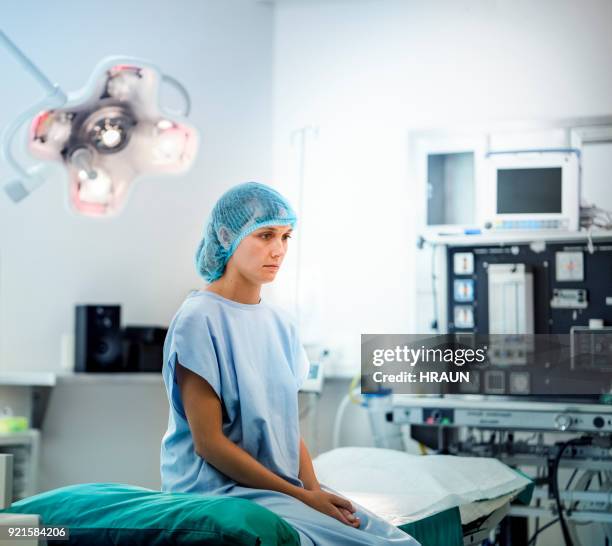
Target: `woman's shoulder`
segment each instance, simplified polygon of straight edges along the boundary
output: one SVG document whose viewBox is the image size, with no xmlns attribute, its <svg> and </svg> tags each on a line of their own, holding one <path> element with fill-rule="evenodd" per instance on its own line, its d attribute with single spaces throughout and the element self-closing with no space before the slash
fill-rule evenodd
<svg viewBox="0 0 612 546">
<path fill-rule="evenodd" d="M 171 324 L 175 326 L 182 325 L 193 325 L 195 324 L 203 326 L 207 324 L 207 318 L 213 316 L 216 311 L 214 302 L 207 298 L 197 297 L 200 291 L 192 290 L 186 297 L 176 312 Z"/>
</svg>

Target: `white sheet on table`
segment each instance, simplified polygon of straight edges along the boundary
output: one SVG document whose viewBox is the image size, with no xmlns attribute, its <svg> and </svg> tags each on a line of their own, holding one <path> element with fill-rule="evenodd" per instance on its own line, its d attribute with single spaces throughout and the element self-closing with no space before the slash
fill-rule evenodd
<svg viewBox="0 0 612 546">
<path fill-rule="evenodd" d="M 515 491 L 515 492 L 492 499 L 478 501 L 468 504 L 464 504 L 459 507 L 461 520 L 462 524 L 466 524 L 482 517 L 488 516 L 498 509 L 514 499 L 520 490 Z"/>
<path fill-rule="evenodd" d="M 377 448 L 348 447 L 335 449 L 320 455 L 314 460 L 315 471 L 320 482 L 336 490 L 395 525 L 402 525 L 456 506 L 464 506 L 477 501 L 497 498 L 505 495 L 519 493 L 530 481 L 496 459 L 475 457 L 459 457 L 447 455 L 418 456 L 399 451 Z M 478 511 L 464 511 L 465 523 L 476 519 Z"/>
</svg>

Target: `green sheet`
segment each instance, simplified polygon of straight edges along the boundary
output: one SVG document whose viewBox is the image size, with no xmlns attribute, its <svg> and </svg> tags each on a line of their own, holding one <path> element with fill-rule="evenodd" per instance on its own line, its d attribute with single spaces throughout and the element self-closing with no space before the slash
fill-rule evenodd
<svg viewBox="0 0 612 546">
<path fill-rule="evenodd" d="M 522 476 L 530 480 L 530 484 L 517 496 L 516 501 L 524 505 L 529 505 L 531 502 L 535 487 L 535 483 L 530 476 L 525 473 L 519 469 L 513 467 L 513 470 Z"/>
<path fill-rule="evenodd" d="M 459 509 L 456 507 L 449 509 L 430 516 L 418 521 L 399 526 L 400 529 L 412 536 L 424 546 L 463 546 L 463 536 Z"/>
<path fill-rule="evenodd" d="M 217 545 L 221 544 L 245 546 L 299 546 L 299 535 L 289 524 L 272 512 L 250 501 L 238 498 L 206 496 L 193 493 L 171 493 L 155 491 L 135 486 L 112 483 L 95 483 L 69 486 L 49 491 L 18 501 L 2 512 L 13 513 L 39 514 L 43 523 L 47 525 L 62 525 L 70 528 L 70 546 L 141 546 L 166 546 L 170 544 L 185 546 Z"/>
</svg>

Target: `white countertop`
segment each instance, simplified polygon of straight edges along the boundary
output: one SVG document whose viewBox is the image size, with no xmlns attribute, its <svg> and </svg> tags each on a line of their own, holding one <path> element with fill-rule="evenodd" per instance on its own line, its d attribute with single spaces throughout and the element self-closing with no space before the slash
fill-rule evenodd
<svg viewBox="0 0 612 546">
<path fill-rule="evenodd" d="M 480 234 L 466 235 L 454 234 L 450 235 L 430 234 L 423 234 L 423 236 L 428 242 L 442 245 L 455 246 L 503 245 L 507 246 L 519 244 L 539 243 L 543 242 L 548 243 L 559 243 L 563 242 L 574 243 L 586 242 L 588 238 L 587 231 L 572 232 L 552 231 L 495 232 L 487 231 Z M 593 242 L 603 241 L 608 239 L 612 239 L 612 230 L 593 230 L 591 234 Z"/>
<path fill-rule="evenodd" d="M 489 397 L 477 395 L 458 395 L 442 398 L 436 395 L 408 395 L 394 394 L 392 400 L 395 407 L 413 407 L 417 408 L 424 407 L 463 409 L 476 410 L 499 411 L 571 411 L 612 413 L 612 405 L 602 404 L 591 404 L 567 402 L 547 402 L 511 400 L 505 400 L 494 397 Z"/>
<path fill-rule="evenodd" d="M 56 375 L 58 383 L 71 383 L 90 384 L 94 383 L 98 384 L 103 382 L 116 384 L 151 383 L 151 384 L 162 383 L 163 379 L 161 373 L 144 372 L 134 373 L 125 372 L 113 373 L 64 373 Z"/>
<path fill-rule="evenodd" d="M 54 386 L 56 383 L 56 374 L 51 372 L 12 372 L 0 372 L 0 386 Z"/>
<path fill-rule="evenodd" d="M 49 372 L 12 372 L 0 372 L 0 386 L 35 386 L 52 387 L 60 383 L 100 383 L 104 382 L 121 384 L 122 383 L 149 383 L 153 384 L 162 382 L 162 377 L 161 373 L 86 373 L 64 372 L 59 373 Z"/>
</svg>

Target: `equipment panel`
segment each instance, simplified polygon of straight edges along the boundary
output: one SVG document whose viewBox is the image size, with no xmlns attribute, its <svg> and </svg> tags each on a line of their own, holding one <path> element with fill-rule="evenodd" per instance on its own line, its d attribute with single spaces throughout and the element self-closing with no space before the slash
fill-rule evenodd
<svg viewBox="0 0 612 546">
<path fill-rule="evenodd" d="M 541 244 L 532 246 L 528 244 L 447 247 L 448 256 L 448 331 L 452 333 L 459 332 L 490 333 L 491 319 L 489 305 L 492 271 L 499 271 L 499 265 L 513 265 L 524 274 L 532 286 L 531 290 L 520 290 L 515 270 L 514 278 L 508 277 L 504 286 L 502 278 L 499 293 L 508 296 L 504 311 L 509 313 L 511 305 L 522 306 L 516 313 L 510 313 L 518 325 L 519 332 L 508 331 L 503 333 L 530 333 L 529 330 L 520 332 L 522 321 L 529 321 L 529 313 L 533 322 L 533 334 L 568 334 L 573 326 L 587 326 L 592 319 L 605 326 L 612 326 L 612 234 L 609 240 L 601 240 L 589 247 L 586 241 L 580 242 Z M 497 274 L 495 286 L 500 287 Z"/>
</svg>

